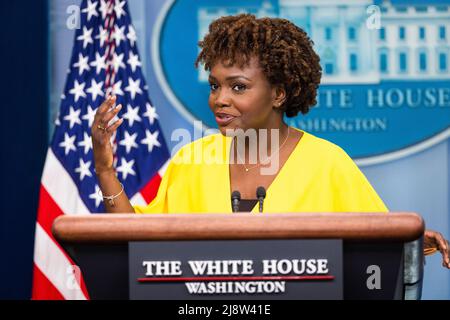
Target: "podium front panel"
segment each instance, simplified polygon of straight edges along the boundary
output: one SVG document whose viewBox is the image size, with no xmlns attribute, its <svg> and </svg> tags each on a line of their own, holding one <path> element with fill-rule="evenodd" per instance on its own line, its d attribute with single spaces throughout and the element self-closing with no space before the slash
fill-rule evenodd
<svg viewBox="0 0 450 320">
<path fill-rule="evenodd" d="M 342 240 L 298 240 L 238 240 L 216 241 L 175 241 L 131 242 L 129 248 L 130 299 L 168 300 L 215 299 L 251 300 L 304 299 L 343 299 Z"/>
</svg>

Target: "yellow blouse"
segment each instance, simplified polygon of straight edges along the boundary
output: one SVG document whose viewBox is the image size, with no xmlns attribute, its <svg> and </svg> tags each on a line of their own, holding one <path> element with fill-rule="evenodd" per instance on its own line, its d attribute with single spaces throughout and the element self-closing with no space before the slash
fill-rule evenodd
<svg viewBox="0 0 450 320">
<path fill-rule="evenodd" d="M 267 190 L 264 205 L 264 212 L 387 212 L 388 210 L 369 182 L 350 157 L 337 145 L 303 131 L 303 136 Z M 219 134 L 202 138 L 181 148 L 171 161 L 164 175 L 156 197 L 148 206 L 134 206 L 136 213 L 232 213 L 229 166 L 229 155 L 232 139 Z M 258 204 L 251 212 L 258 213 Z"/>
</svg>

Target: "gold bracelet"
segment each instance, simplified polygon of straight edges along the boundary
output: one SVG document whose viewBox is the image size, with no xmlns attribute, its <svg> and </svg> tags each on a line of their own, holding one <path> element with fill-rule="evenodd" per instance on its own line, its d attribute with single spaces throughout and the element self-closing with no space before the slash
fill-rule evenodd
<svg viewBox="0 0 450 320">
<path fill-rule="evenodd" d="M 95 167 L 94 169 L 94 173 L 95 171 L 96 175 L 100 175 L 106 173 L 114 173 L 114 174 L 116 173 L 114 168 L 106 169 L 107 170 L 102 170 L 98 171 Z"/>
<path fill-rule="evenodd" d="M 123 192 L 124 191 L 124 187 L 122 183 L 120 183 L 121 185 L 121 190 L 118 194 L 109 196 L 103 196 L 103 194 L 101 194 L 101 195 L 104 200 L 108 200 L 111 207 L 115 207 L 114 199 L 115 199 L 120 196 Z M 102 190 L 99 190 L 99 194 L 101 191 Z"/>
</svg>

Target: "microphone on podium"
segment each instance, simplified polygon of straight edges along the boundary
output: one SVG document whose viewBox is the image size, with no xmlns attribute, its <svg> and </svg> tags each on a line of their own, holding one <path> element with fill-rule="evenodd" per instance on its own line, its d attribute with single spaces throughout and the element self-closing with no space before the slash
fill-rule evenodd
<svg viewBox="0 0 450 320">
<path fill-rule="evenodd" d="M 256 193 L 257 198 L 259 202 L 259 212 L 262 213 L 263 211 L 263 203 L 266 196 L 266 191 L 264 187 L 261 186 L 257 188 Z"/>
<path fill-rule="evenodd" d="M 233 191 L 231 196 L 232 204 L 233 213 L 238 212 L 239 212 L 239 208 L 241 197 L 240 192 L 238 191 Z"/>
</svg>

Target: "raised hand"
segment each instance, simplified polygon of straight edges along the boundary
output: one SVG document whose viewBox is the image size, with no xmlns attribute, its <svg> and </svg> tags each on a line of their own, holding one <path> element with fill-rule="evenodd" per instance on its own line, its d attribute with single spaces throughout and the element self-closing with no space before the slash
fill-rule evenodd
<svg viewBox="0 0 450 320">
<path fill-rule="evenodd" d="M 94 160 L 96 173 L 114 170 L 113 165 L 113 159 L 114 159 L 112 146 L 110 141 L 112 136 L 119 126 L 123 123 L 123 119 L 120 119 L 111 124 L 108 123 L 118 114 L 122 107 L 121 105 L 114 107 L 116 100 L 116 96 L 109 96 L 98 109 L 95 115 L 91 131 L 92 136 Z"/>
</svg>

